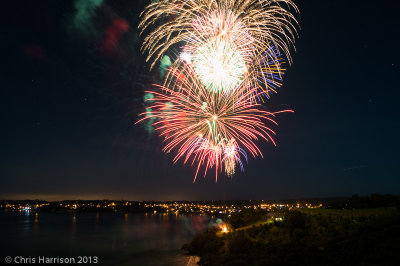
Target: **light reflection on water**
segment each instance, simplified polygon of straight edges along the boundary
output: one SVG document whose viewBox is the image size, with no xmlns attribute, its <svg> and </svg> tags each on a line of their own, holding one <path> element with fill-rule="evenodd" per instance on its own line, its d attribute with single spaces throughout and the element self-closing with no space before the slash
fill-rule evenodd
<svg viewBox="0 0 400 266">
<path fill-rule="evenodd" d="M 182 255 L 181 247 L 192 239 L 194 235 L 212 225 L 215 221 L 206 216 L 192 215 L 129 214 L 104 213 L 64 213 L 60 214 L 52 213 L 25 213 L 0 211 L 0 257 L 11 256 L 63 256 L 67 257 L 76 256 L 98 256 L 100 261 L 108 265 L 185 265 L 190 258 Z"/>
</svg>

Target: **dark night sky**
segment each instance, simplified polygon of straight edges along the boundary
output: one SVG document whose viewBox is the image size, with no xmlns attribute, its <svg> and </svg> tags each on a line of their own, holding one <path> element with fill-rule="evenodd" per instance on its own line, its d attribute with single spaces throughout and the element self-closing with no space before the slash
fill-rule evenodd
<svg viewBox="0 0 400 266">
<path fill-rule="evenodd" d="M 157 72 L 149 74 L 139 50 L 140 40 L 136 30 L 139 12 L 143 9 L 145 1 L 99 1 L 49 1 L 10 1 L 3 3 L 0 28 L 0 86 L 1 90 L 0 163 L 0 198 L 86 199 L 105 198 L 142 200 L 209 199 L 273 199 L 303 197 L 348 196 L 354 194 L 387 193 L 400 194 L 399 145 L 399 120 L 398 97 L 400 69 L 399 51 L 400 21 L 398 13 L 400 0 L 354 0 L 350 1 L 314 0 L 296 1 L 302 13 L 298 17 L 302 27 L 293 54 L 294 63 L 287 72 L 283 85 L 267 104 L 270 109 L 276 110 L 289 107 L 295 110 L 295 114 L 284 114 L 278 117 L 277 147 L 262 143 L 264 158 L 251 159 L 244 172 L 237 174 L 232 180 L 221 177 L 216 185 L 213 174 L 192 183 L 195 170 L 181 162 L 172 166 L 172 156 L 161 153 L 162 141 L 155 135 L 149 135 L 142 126 L 135 125 L 138 113 L 143 110 L 143 92 L 153 82 Z"/>
</svg>

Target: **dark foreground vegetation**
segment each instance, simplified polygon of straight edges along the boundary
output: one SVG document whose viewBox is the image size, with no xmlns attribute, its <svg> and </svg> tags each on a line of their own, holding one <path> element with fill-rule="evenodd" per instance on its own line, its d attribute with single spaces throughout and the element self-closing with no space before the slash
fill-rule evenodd
<svg viewBox="0 0 400 266">
<path fill-rule="evenodd" d="M 389 200 L 374 195 L 366 199 L 356 196 L 346 204 L 353 205 L 353 208 L 343 209 L 328 209 L 324 208 L 312 209 L 287 210 L 280 212 L 272 212 L 249 210 L 233 215 L 227 222 L 230 229 L 228 233 L 222 233 L 219 228 L 211 229 L 195 237 L 190 244 L 183 246 L 189 254 L 201 256 L 200 265 L 400 265 L 400 215 L 398 202 Z M 382 199 L 387 203 L 382 203 Z"/>
</svg>

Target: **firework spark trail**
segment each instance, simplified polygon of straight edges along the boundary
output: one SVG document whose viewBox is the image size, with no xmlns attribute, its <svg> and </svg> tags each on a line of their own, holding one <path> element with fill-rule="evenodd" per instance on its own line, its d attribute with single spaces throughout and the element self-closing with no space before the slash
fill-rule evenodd
<svg viewBox="0 0 400 266">
<path fill-rule="evenodd" d="M 246 152 L 243 149 L 239 148 L 234 139 L 231 139 L 224 147 L 224 155 L 223 159 L 225 170 L 225 172 L 228 177 L 232 177 L 234 175 L 237 162 L 239 164 L 242 172 L 244 171 L 244 168 L 241 160 L 241 156 L 245 158 L 247 163 L 248 160 Z"/>
</svg>

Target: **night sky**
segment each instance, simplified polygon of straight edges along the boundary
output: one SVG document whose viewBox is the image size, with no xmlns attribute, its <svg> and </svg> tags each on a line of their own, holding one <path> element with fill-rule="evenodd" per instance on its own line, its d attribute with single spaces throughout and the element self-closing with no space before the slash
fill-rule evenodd
<svg viewBox="0 0 400 266">
<path fill-rule="evenodd" d="M 278 199 L 308 197 L 349 196 L 356 194 L 385 193 L 400 194 L 399 129 L 400 23 L 399 14 L 400 0 L 354 0 L 350 1 L 312 0 L 295 1 L 301 12 L 298 16 L 301 27 L 293 56 L 294 63 L 285 74 L 283 87 L 265 104 L 270 110 L 295 109 L 295 114 L 283 114 L 278 117 L 276 147 L 269 143 L 260 144 L 265 158 L 250 159 L 244 173 L 237 173 L 232 180 L 221 176 L 216 184 L 212 171 L 204 178 L 200 177 L 193 185 L 195 169 L 182 163 L 172 164 L 173 154 L 163 155 L 161 139 L 155 134 L 149 134 L 143 125 L 134 125 L 144 108 L 143 97 L 145 89 L 151 89 L 151 83 L 159 82 L 158 70 L 149 71 L 139 50 L 141 40 L 137 32 L 138 17 L 147 1 L 130 0 L 22 1 L 3 2 L 0 20 L 0 87 L 1 91 L 0 162 L 0 198 L 9 199 L 37 198 L 51 200 L 68 199 L 189 200 L 233 199 Z"/>
</svg>

